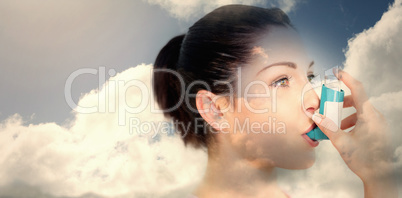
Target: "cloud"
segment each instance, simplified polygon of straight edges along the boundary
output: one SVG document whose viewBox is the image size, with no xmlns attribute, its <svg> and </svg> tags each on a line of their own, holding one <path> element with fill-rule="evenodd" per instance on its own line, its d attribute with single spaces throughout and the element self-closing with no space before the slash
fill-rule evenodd
<svg viewBox="0 0 402 198">
<path fill-rule="evenodd" d="M 375 25 L 375 26 L 364 31 L 348 41 L 348 48 L 346 52 L 345 70 L 358 79 L 363 83 L 373 105 L 384 114 L 390 125 L 395 145 L 402 144 L 402 137 L 399 132 L 402 128 L 402 124 L 400 121 L 402 118 L 402 82 L 401 78 L 402 74 L 402 66 L 401 68 L 402 58 L 400 55 L 402 54 L 402 31 L 402 1 L 397 0 Z"/>
<path fill-rule="evenodd" d="M 90 107 L 98 107 L 95 113 L 76 113 L 74 118 L 66 127 L 52 123 L 30 124 L 17 114 L 8 118 L 0 123 L 0 162 L 3 166 L 0 170 L 0 196 L 15 197 L 38 197 L 35 195 L 45 195 L 51 197 L 59 197 L 63 196 L 74 197 L 88 195 L 95 197 L 182 197 L 193 189 L 200 179 L 205 170 L 206 156 L 203 151 L 185 148 L 179 137 L 170 135 L 160 130 L 148 130 L 148 127 L 166 121 L 161 114 L 153 114 L 148 104 L 142 112 L 130 113 L 135 107 L 141 106 L 141 96 L 151 96 L 151 92 L 143 93 L 138 86 L 124 87 L 135 82 L 143 82 L 146 87 L 150 88 L 150 74 L 152 67 L 148 65 L 140 65 L 118 74 L 108 80 L 101 90 L 93 90 L 80 98 L 78 105 L 84 110 Z M 402 41 L 399 36 L 402 30 L 402 1 L 398 0 L 383 16 L 375 26 L 357 35 L 349 41 L 349 46 L 346 52 L 346 70 L 364 82 L 368 93 L 372 96 L 369 100 L 389 119 L 393 132 L 394 145 L 401 145 L 402 136 L 399 132 L 402 127 L 402 100 L 401 81 L 399 77 L 402 73 L 400 67 L 396 67 L 402 61 L 401 52 Z M 348 169 L 329 141 L 321 143 L 317 151 L 317 163 L 309 170 L 295 171 L 280 170 L 280 185 L 293 197 L 362 197 L 362 185 L 358 178 Z M 186 19 L 193 17 L 199 12 L 204 13 L 218 6 L 228 3 L 244 3 L 240 1 L 219 1 L 215 3 L 205 3 L 201 1 L 193 1 L 189 3 L 181 3 L 174 1 L 148 0 L 152 4 L 157 4 L 165 8 L 177 18 Z M 395 150 L 395 166 L 402 170 L 402 146 Z M 294 1 L 281 1 L 289 6 L 288 11 L 294 7 Z M 135 125 L 130 125 L 134 119 L 142 119 Z M 119 82 L 123 82 L 123 90 L 117 89 Z M 257 4 L 263 2 L 255 0 L 249 4 Z M 153 99 L 149 98 L 150 104 L 153 104 Z M 124 111 L 120 111 L 117 107 L 122 107 Z"/>
<path fill-rule="evenodd" d="M 221 6 L 231 4 L 238 4 L 251 5 L 264 6 L 277 7 L 281 8 L 284 12 L 288 13 L 294 9 L 296 5 L 296 0 L 276 0 L 269 3 L 263 0 L 221 0 L 215 1 L 193 0 L 189 1 L 173 0 L 143 0 L 150 4 L 157 5 L 166 10 L 170 13 L 170 15 L 178 19 L 183 20 L 189 21 L 189 20 L 198 18 Z"/>
<path fill-rule="evenodd" d="M 400 91 L 402 86 L 401 76 L 402 74 L 402 69 L 401 65 L 402 61 L 400 54 L 402 54 L 402 25 L 402 10 L 401 1 L 396 1 L 389 11 L 383 14 L 381 20 L 377 22 L 375 26 L 364 31 L 348 41 L 348 48 L 345 54 L 346 56 L 345 68 L 354 76 L 364 82 L 368 91 L 371 96 L 378 96 L 383 93 Z"/>
<path fill-rule="evenodd" d="M 180 33 L 179 26 L 176 20 L 167 16 L 164 12 L 139 0 L 123 0 L 118 2 L 107 0 L 94 0 L 78 1 L 62 0 L 58 1 L 48 0 L 43 0 L 39 3 L 28 0 L 15 1 L 11 0 L 0 0 L 0 22 L 1 26 L 0 37 L 0 91 L 0 120 L 4 120 L 9 116 L 17 112 L 25 118 L 35 113 L 35 118 L 30 122 L 35 123 L 54 121 L 61 124 L 70 114 L 71 108 L 65 103 L 62 89 L 69 74 L 80 68 L 95 68 L 102 66 L 114 69 L 119 72 L 143 62 L 152 62 L 163 44 L 175 35 Z M 96 75 L 86 74 L 74 80 L 72 97 L 77 101 L 81 93 L 86 93 L 98 86 Z"/>
<path fill-rule="evenodd" d="M 392 143 L 395 149 L 394 154 L 396 172 L 400 185 L 402 176 L 402 135 L 400 132 L 402 128 L 402 82 L 401 78 L 402 74 L 402 36 L 402 0 L 397 0 L 374 26 L 357 35 L 348 41 L 348 47 L 345 52 L 346 57 L 345 66 L 345 70 L 355 77 L 362 81 L 365 87 L 366 91 L 370 96 L 370 101 L 386 118 L 390 126 Z M 350 171 L 330 142 L 321 142 L 317 152 L 317 162 L 313 167 L 307 170 L 295 171 L 279 170 L 282 177 L 279 181 L 282 187 L 294 197 L 363 197 L 363 187 L 359 178 Z M 345 110 L 343 118 L 352 113 L 349 108 Z M 399 194 L 402 195 L 402 188 L 399 188 Z"/>
<path fill-rule="evenodd" d="M 193 189 L 205 169 L 206 155 L 203 151 L 185 147 L 179 136 L 172 134 L 172 127 L 166 124 L 163 128 L 147 130 L 153 126 L 158 127 L 162 123 L 169 123 L 160 113 L 151 113 L 151 105 L 147 105 L 145 109 L 138 113 L 129 113 L 135 107 L 139 107 L 142 97 L 151 96 L 150 89 L 140 90 L 138 85 L 132 82 L 141 82 L 146 88 L 150 88 L 152 65 L 140 65 L 129 69 L 109 79 L 100 90 L 93 90 L 82 97 L 78 104 L 82 109 L 90 107 L 98 107 L 97 112 L 93 113 L 75 113 L 75 119 L 67 126 L 60 126 L 54 123 L 29 124 L 17 114 L 8 118 L 0 123 L 0 162 L 3 166 L 0 170 L 0 196 L 17 197 L 35 197 L 34 195 L 40 193 L 52 196 L 80 196 L 87 193 L 95 193 L 99 196 L 112 197 L 164 197 L 171 196 L 173 192 L 177 197 L 182 197 Z M 12 194 L 18 192 L 11 190 L 18 188 L 26 194 Z M 124 111 L 118 110 L 113 107 L 123 107 Z M 131 121 L 136 118 L 136 122 Z"/>
<path fill-rule="evenodd" d="M 363 197 L 362 185 L 358 177 L 352 172 L 349 169 L 345 164 L 338 152 L 329 141 L 322 141 L 316 150 L 317 160 L 315 164 L 310 168 L 306 170 L 289 170 L 279 169 L 278 174 L 278 182 L 281 187 L 293 197 L 298 198 L 310 197 L 314 198 L 331 197 L 339 197 L 346 198 Z"/>
</svg>

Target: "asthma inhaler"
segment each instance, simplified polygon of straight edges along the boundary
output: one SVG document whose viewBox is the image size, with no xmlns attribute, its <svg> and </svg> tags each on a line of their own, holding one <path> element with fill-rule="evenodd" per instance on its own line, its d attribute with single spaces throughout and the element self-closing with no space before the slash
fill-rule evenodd
<svg viewBox="0 0 402 198">
<path fill-rule="evenodd" d="M 329 118 L 336 123 L 338 127 L 340 127 L 341 121 L 342 112 L 344 97 L 344 91 L 340 87 L 340 83 L 336 77 L 332 75 L 326 75 L 324 84 L 322 86 L 321 93 L 320 108 L 319 113 Z M 320 140 L 329 139 L 320 129 L 319 127 L 315 127 L 314 129 L 307 133 L 307 136 L 313 140 Z"/>
</svg>

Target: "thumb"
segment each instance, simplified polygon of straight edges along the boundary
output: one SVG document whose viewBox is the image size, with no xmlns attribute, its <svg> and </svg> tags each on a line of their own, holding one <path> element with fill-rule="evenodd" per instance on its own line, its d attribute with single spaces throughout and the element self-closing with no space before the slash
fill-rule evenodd
<svg viewBox="0 0 402 198">
<path fill-rule="evenodd" d="M 335 138 L 341 134 L 340 131 L 341 131 L 335 123 L 329 118 L 325 116 L 318 113 L 314 113 L 312 117 L 312 119 L 325 135 L 331 140 Z"/>
</svg>

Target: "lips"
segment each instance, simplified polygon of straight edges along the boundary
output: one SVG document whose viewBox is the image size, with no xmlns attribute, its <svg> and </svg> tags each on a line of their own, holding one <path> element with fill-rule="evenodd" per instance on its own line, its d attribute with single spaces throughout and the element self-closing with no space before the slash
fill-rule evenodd
<svg viewBox="0 0 402 198">
<path fill-rule="evenodd" d="M 307 136 L 307 133 L 314 129 L 316 126 L 316 124 L 312 124 L 301 136 L 305 139 L 310 146 L 314 147 L 318 146 L 319 142 L 315 140 L 313 140 Z"/>
</svg>

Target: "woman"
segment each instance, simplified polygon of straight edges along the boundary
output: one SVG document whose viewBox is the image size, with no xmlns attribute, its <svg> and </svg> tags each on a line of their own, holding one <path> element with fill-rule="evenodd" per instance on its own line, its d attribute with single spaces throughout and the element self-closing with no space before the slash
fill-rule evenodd
<svg viewBox="0 0 402 198">
<path fill-rule="evenodd" d="M 186 34 L 175 37 L 161 50 L 155 62 L 153 85 L 157 101 L 166 116 L 173 118 L 185 144 L 200 148 L 206 148 L 208 153 L 208 166 L 203 180 L 193 194 L 197 197 L 284 197 L 288 196 L 276 184 L 275 167 L 290 169 L 305 169 L 311 167 L 315 161 L 314 148 L 319 144 L 306 136 L 307 132 L 317 126 L 327 135 L 350 169 L 363 180 L 366 197 L 397 197 L 396 186 L 391 176 L 392 172 L 391 157 L 387 150 L 384 136 L 385 120 L 368 101 L 362 85 L 343 70 L 335 72 L 336 76 L 350 88 L 352 95 L 345 97 L 344 107 L 355 107 L 357 112 L 342 121 L 341 130 L 330 120 L 315 112 L 319 107 L 319 98 L 312 89 L 309 81 L 314 77 L 313 70 L 314 63 L 306 54 L 298 36 L 286 15 L 279 9 L 266 9 L 250 6 L 230 5 L 218 8 L 197 21 Z M 349 134 L 342 131 L 353 126 L 355 127 Z"/>
</svg>

